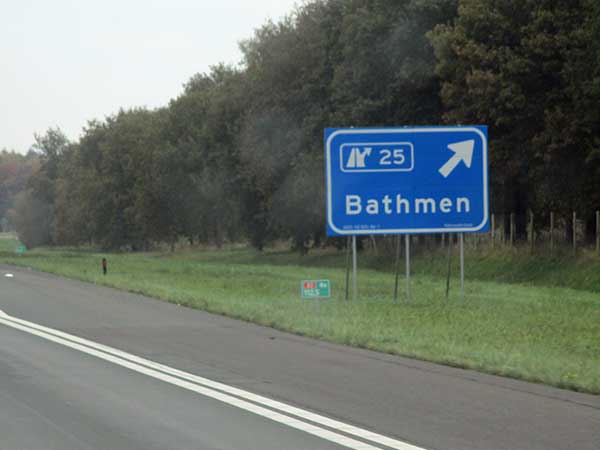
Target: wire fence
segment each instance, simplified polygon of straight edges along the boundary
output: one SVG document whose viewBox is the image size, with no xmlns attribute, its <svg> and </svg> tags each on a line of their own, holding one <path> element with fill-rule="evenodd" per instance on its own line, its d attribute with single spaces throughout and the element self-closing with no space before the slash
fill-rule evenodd
<svg viewBox="0 0 600 450">
<path fill-rule="evenodd" d="M 552 211 L 540 214 L 535 214 L 530 211 L 521 220 L 525 227 L 521 226 L 521 233 L 517 233 L 516 217 L 515 213 L 501 214 L 491 214 L 490 231 L 487 237 L 492 248 L 496 246 L 520 247 L 527 246 L 532 253 L 539 252 L 551 253 L 558 252 L 563 252 L 568 249 L 573 255 L 577 255 L 579 250 L 591 250 L 600 255 L 600 211 L 595 211 L 593 215 L 579 216 L 574 211 L 569 214 L 558 214 Z"/>
<path fill-rule="evenodd" d="M 465 247 L 485 252 L 503 249 L 512 249 L 529 252 L 533 254 L 578 256 L 584 254 L 594 254 L 600 256 L 600 211 L 595 211 L 593 215 L 583 217 L 574 212 L 568 214 L 549 211 L 544 214 L 536 214 L 529 212 L 525 214 L 507 213 L 493 213 L 490 217 L 490 230 L 485 233 L 464 234 Z M 413 235 L 410 241 L 415 252 L 447 248 L 450 243 L 457 244 L 460 236 L 454 233 L 431 235 Z M 393 254 L 396 240 L 393 236 L 380 237 L 370 236 L 362 240 L 362 246 L 374 253 Z"/>
</svg>

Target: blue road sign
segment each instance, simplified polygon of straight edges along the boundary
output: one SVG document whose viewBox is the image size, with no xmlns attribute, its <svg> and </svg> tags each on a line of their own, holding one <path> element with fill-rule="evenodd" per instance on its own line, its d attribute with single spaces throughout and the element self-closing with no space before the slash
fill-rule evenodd
<svg viewBox="0 0 600 450">
<path fill-rule="evenodd" d="M 487 127 L 483 126 L 465 127 L 437 127 L 358 129 L 325 129 L 327 229 L 329 235 L 449 233 L 485 232 L 489 229 Z"/>
</svg>

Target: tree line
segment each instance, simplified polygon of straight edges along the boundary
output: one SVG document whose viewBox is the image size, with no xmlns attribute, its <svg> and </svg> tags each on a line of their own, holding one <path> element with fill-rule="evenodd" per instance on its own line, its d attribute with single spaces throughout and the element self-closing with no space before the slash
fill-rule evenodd
<svg viewBox="0 0 600 450">
<path fill-rule="evenodd" d="M 239 66 L 216 65 L 208 73 L 191 76 L 180 95 L 163 108 L 121 110 L 105 119 L 88 122 L 79 140 L 70 143 L 58 129 L 49 129 L 34 145 L 37 166 L 13 207 L 12 219 L 22 240 L 29 246 L 45 244 L 68 245 L 92 244 L 109 249 L 144 250 L 158 243 L 175 244 L 179 239 L 212 244 L 246 240 L 259 249 L 274 240 L 288 240 L 300 252 L 326 241 L 325 230 L 323 132 L 325 127 L 488 124 L 490 141 L 491 206 L 496 213 L 516 212 L 516 235 L 525 238 L 528 212 L 551 210 L 566 214 L 577 209 L 594 228 L 594 212 L 600 205 L 600 8 L 594 0 L 322 0 L 305 3 L 281 21 L 267 23 L 240 45 L 244 59 Z"/>
<path fill-rule="evenodd" d="M 15 225 L 16 219 L 15 203 L 20 200 L 20 194 L 26 190 L 28 186 L 28 182 L 32 174 L 36 172 L 39 168 L 39 160 L 38 155 L 34 152 L 30 152 L 25 155 L 4 149 L 0 151 L 0 232 L 5 232 L 13 230 Z"/>
</svg>

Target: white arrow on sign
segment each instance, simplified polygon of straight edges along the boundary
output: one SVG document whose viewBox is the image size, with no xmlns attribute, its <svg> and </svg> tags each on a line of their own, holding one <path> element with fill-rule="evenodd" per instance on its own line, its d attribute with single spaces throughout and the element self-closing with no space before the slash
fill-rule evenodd
<svg viewBox="0 0 600 450">
<path fill-rule="evenodd" d="M 447 178 L 462 160 L 469 169 L 471 166 L 475 140 L 469 140 L 448 145 L 448 149 L 452 150 L 454 154 L 439 170 L 440 174 L 445 178 Z"/>
</svg>

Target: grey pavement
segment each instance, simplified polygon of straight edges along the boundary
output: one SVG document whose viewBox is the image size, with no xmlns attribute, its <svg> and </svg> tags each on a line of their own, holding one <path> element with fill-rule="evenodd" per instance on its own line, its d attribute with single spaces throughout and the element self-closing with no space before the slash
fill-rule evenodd
<svg viewBox="0 0 600 450">
<path fill-rule="evenodd" d="M 0 437 L 0 449 L 5 450 L 137 449 L 141 450 L 188 449 L 240 449 L 251 448 L 272 450 L 313 448 L 318 449 L 339 450 L 344 448 L 300 431 L 285 427 L 212 399 L 207 398 L 129 370 L 51 343 L 39 338 L 0 325 Z"/>
</svg>

